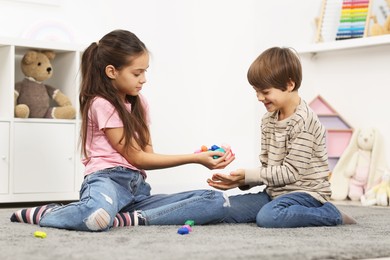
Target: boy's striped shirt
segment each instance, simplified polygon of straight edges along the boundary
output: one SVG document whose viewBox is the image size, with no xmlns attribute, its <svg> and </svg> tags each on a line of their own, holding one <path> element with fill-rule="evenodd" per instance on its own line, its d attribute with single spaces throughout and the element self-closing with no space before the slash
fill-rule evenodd
<svg viewBox="0 0 390 260">
<path fill-rule="evenodd" d="M 328 179 L 329 175 L 328 158 L 326 148 L 325 133 L 325 129 L 314 112 L 310 108 L 305 101 L 301 100 L 301 102 L 292 116 L 284 120 L 278 121 L 278 112 L 274 112 L 265 114 L 262 120 L 261 135 L 261 153 L 259 157 L 262 167 L 245 171 L 245 183 L 251 186 L 265 184 L 267 193 L 273 198 L 277 196 L 291 192 L 307 192 L 317 199 L 323 202 L 327 201 L 331 194 L 330 185 Z"/>
</svg>

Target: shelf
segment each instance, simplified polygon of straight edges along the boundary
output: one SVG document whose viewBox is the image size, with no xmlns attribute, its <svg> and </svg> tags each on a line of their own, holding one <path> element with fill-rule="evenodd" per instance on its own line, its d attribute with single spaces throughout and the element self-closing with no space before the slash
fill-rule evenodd
<svg viewBox="0 0 390 260">
<path fill-rule="evenodd" d="M 335 130 L 337 131 L 327 130 L 326 140 L 328 152 L 328 156 L 333 158 L 341 156 L 347 147 L 349 143 L 352 136 L 353 132 L 352 130 L 348 131 L 341 131 Z"/>
<path fill-rule="evenodd" d="M 29 50 L 46 50 L 53 51 L 57 55 L 51 62 L 54 69 L 53 77 L 44 81 L 45 83 L 61 90 L 71 101 L 78 112 L 78 97 L 80 78 L 79 70 L 81 54 L 83 50 L 83 46 L 67 43 L 39 41 L 24 39 L 0 38 L 0 144 L 0 203 L 10 203 L 32 201 L 76 200 L 82 181 L 82 174 L 83 166 L 79 160 L 80 152 L 78 147 L 79 131 L 81 120 L 78 113 L 75 119 L 21 118 L 14 118 L 14 94 L 15 84 L 23 80 L 25 76 L 21 69 L 22 56 Z M 54 101 L 49 104 L 55 106 Z"/>
<path fill-rule="evenodd" d="M 76 119 L 56 119 L 38 118 L 15 118 L 12 120 L 16 123 L 40 123 L 59 124 L 74 124 L 76 123 Z"/>
<path fill-rule="evenodd" d="M 382 35 L 380 36 L 375 36 L 356 39 L 352 39 L 336 41 L 311 44 L 298 49 L 297 48 L 297 52 L 302 55 L 306 54 L 310 54 L 314 55 L 320 53 L 330 52 L 332 51 L 352 49 L 357 48 L 372 47 L 382 45 L 390 45 L 390 35 Z"/>
<path fill-rule="evenodd" d="M 55 51 L 56 53 L 60 53 L 64 51 L 83 51 L 87 46 L 69 43 L 59 42 L 52 41 L 52 42 L 45 41 L 33 40 L 17 38 L 8 38 L 0 37 L 0 47 L 5 46 L 13 45 L 17 46 L 20 50 L 20 51 L 24 52 L 31 49 L 37 49 L 42 50 L 47 49 Z"/>
<path fill-rule="evenodd" d="M 331 129 L 340 129 L 342 130 L 349 129 L 351 128 L 349 124 L 344 121 L 340 116 L 336 115 L 328 116 L 318 115 L 318 117 L 320 121 L 328 130 Z"/>
</svg>

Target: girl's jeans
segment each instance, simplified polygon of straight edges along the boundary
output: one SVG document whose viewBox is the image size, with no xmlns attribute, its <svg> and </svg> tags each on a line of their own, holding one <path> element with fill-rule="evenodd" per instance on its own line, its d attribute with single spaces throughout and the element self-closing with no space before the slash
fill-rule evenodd
<svg viewBox="0 0 390 260">
<path fill-rule="evenodd" d="M 255 219 L 257 226 L 271 228 L 290 228 L 301 227 L 324 226 L 333 226 L 342 224 L 342 217 L 340 212 L 332 203 L 328 202 L 323 204 L 307 193 L 301 192 L 294 192 L 279 196 L 272 200 L 266 192 L 261 192 L 257 194 L 248 194 L 233 196 L 230 197 L 230 206 L 228 215 L 223 222 L 232 223 L 245 223 Z"/>
<path fill-rule="evenodd" d="M 88 231 L 101 231 L 108 230 L 113 224 L 115 216 L 119 212 L 129 212 L 140 211 L 141 216 L 145 221 L 145 225 L 179 225 L 184 224 L 186 220 L 194 220 L 198 225 L 217 223 L 221 222 L 226 215 L 229 204 L 229 200 L 223 193 L 210 190 L 201 190 L 185 192 L 168 195 L 150 195 L 150 185 L 144 181 L 143 177 L 138 171 L 134 171 L 123 167 L 116 167 L 96 172 L 85 177 L 80 192 L 80 201 L 68 204 L 68 205 L 55 207 L 41 218 L 39 225 L 43 227 L 51 227 L 75 230 Z"/>
</svg>

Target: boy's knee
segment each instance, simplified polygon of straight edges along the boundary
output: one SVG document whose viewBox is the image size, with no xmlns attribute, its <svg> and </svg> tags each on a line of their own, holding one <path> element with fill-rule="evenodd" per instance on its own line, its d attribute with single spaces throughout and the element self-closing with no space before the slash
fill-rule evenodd
<svg viewBox="0 0 390 260">
<path fill-rule="evenodd" d="M 256 217 L 256 222 L 257 226 L 267 228 L 276 228 L 281 227 L 278 225 L 278 221 L 274 214 L 271 213 L 273 212 L 268 212 L 264 210 L 261 209 L 258 213 Z"/>
<path fill-rule="evenodd" d="M 88 217 L 85 221 L 85 223 L 89 230 L 94 231 L 101 231 L 105 230 L 109 227 L 111 220 L 111 218 L 109 214 L 105 209 L 101 208 L 99 208 L 89 216 Z"/>
</svg>

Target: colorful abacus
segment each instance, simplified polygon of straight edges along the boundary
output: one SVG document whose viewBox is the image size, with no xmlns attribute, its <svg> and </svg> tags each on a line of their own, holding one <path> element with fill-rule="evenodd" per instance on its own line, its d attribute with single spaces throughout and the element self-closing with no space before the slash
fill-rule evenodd
<svg viewBox="0 0 390 260">
<path fill-rule="evenodd" d="M 357 38 L 361 38 L 367 35 L 367 30 L 369 18 L 370 0 L 344 0 L 342 6 L 340 22 L 336 36 L 336 40 L 340 40 Z"/>
</svg>

